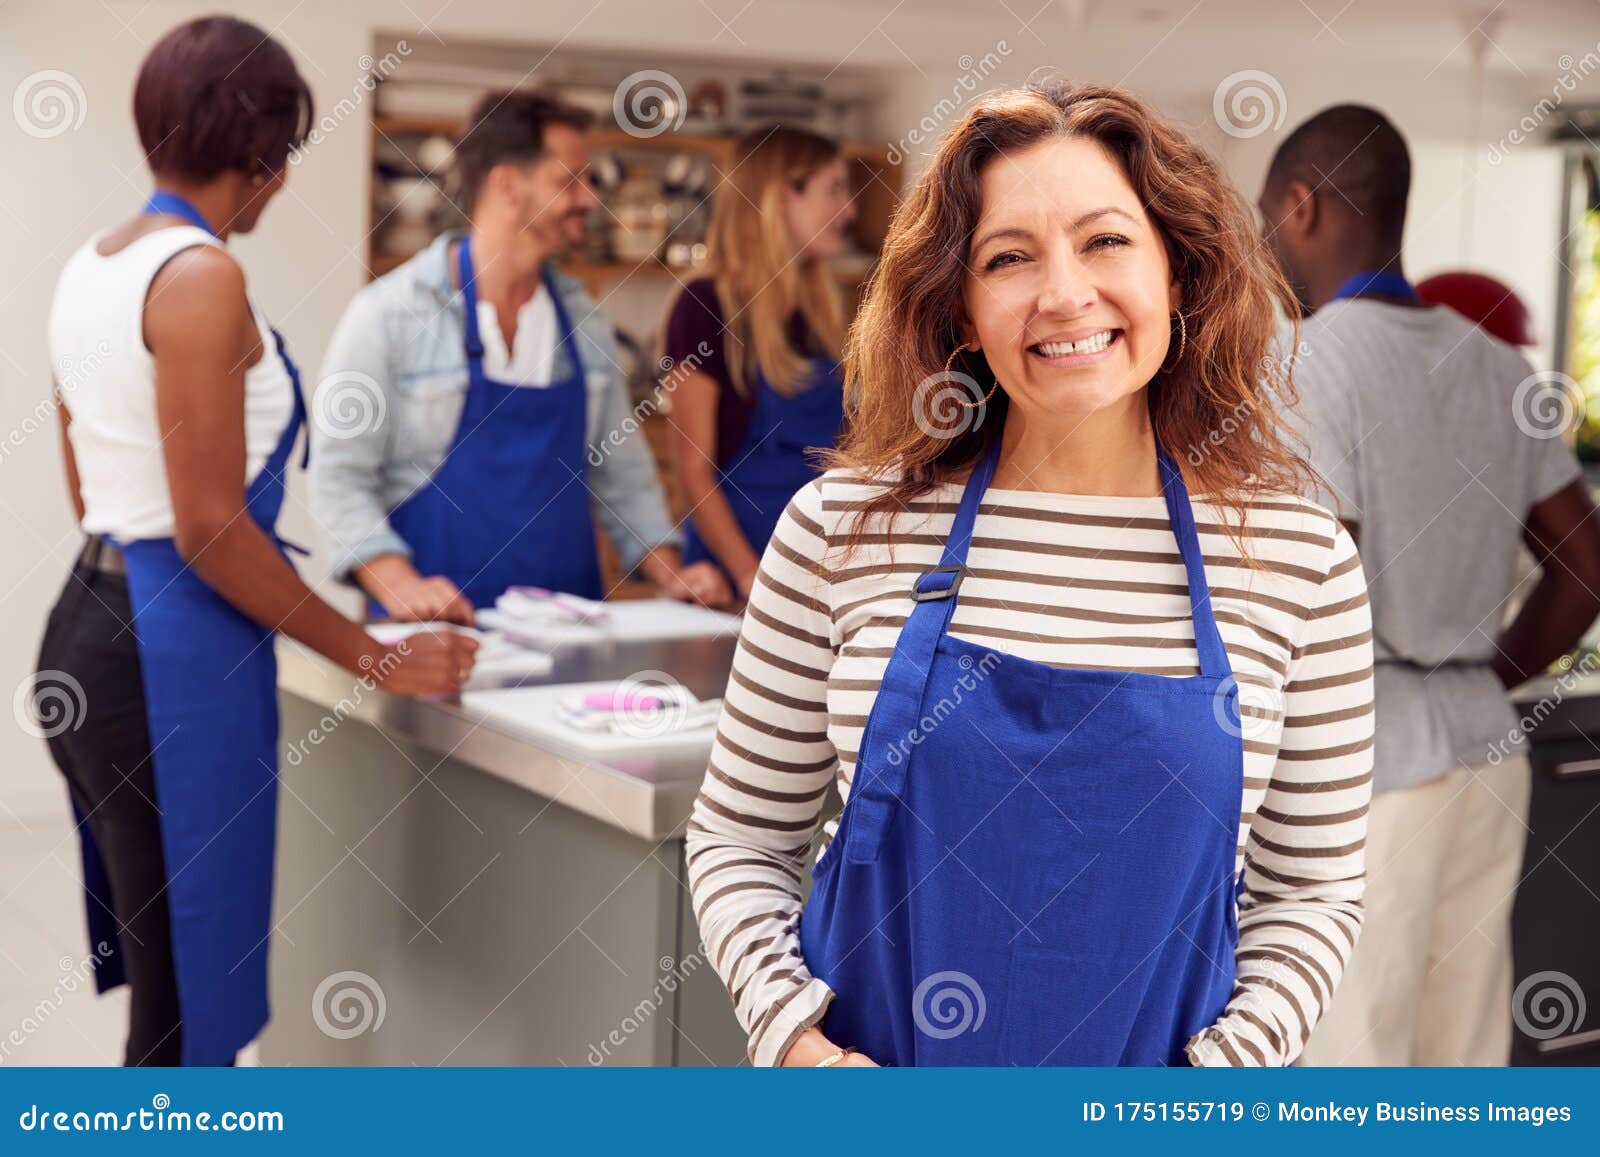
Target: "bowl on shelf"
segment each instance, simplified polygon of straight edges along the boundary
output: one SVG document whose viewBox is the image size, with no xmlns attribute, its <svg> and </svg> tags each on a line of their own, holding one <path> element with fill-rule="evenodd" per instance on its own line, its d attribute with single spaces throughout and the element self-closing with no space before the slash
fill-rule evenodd
<svg viewBox="0 0 1600 1157">
<path fill-rule="evenodd" d="M 407 223 L 427 223 L 443 202 L 443 196 L 436 183 L 423 176 L 407 177 L 386 178 L 378 183 L 376 194 L 377 206 L 381 215 Z"/>
</svg>

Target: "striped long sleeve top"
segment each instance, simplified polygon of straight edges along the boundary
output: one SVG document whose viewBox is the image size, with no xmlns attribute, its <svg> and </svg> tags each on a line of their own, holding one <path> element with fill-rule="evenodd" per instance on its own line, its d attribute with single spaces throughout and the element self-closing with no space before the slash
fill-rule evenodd
<svg viewBox="0 0 1600 1157">
<path fill-rule="evenodd" d="M 876 484 L 832 470 L 796 494 L 765 551 L 739 641 L 708 770 L 687 830 L 691 893 L 709 958 L 727 985 L 756 1065 L 778 1064 L 798 1035 L 820 1021 L 834 993 L 807 969 L 798 938 L 804 873 L 814 845 L 825 855 L 838 821 L 820 824 L 831 788 L 847 803 L 862 733 L 920 573 L 937 565 L 961 496 L 960 484 L 944 484 L 897 513 L 846 557 L 842 552 L 858 506 Z M 1354 543 L 1330 512 L 1301 498 L 1259 498 L 1247 512 L 1244 538 L 1255 565 L 1240 555 L 1217 506 L 1192 501 L 1217 622 L 1239 686 L 1244 722 L 1244 782 L 1235 867 L 1243 870 L 1235 985 L 1220 1021 L 1188 1042 L 1187 1056 L 1196 1065 L 1287 1065 L 1298 1055 L 1338 984 L 1360 928 L 1373 747 L 1372 643 L 1365 582 Z M 980 507 L 951 634 L 982 645 L 1055 666 L 1137 671 L 1178 678 L 1199 673 L 1183 565 L 1161 497 L 1082 496 L 989 488 Z"/>
</svg>

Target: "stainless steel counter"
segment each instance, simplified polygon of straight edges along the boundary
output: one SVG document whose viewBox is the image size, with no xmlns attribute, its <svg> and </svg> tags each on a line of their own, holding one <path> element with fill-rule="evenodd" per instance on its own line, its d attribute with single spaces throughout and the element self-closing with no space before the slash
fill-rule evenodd
<svg viewBox="0 0 1600 1157">
<path fill-rule="evenodd" d="M 466 703 L 420 700 L 383 693 L 293 643 L 279 643 L 283 747 L 271 967 L 274 1016 L 260 1043 L 264 1063 L 313 1065 L 732 1065 L 744 1059 L 745 1040 L 724 987 L 704 956 L 688 892 L 683 828 L 707 764 L 711 738 L 611 761 L 519 732 Z M 650 644 L 611 643 L 562 649 L 551 673 L 503 685 L 566 685 L 664 672 L 705 698 L 721 695 L 736 645 L 732 636 Z M 363 997 L 376 1014 L 347 1029 L 338 1014 Z"/>
<path fill-rule="evenodd" d="M 642 839 L 659 840 L 681 832 L 706 768 L 711 738 L 691 755 L 643 751 L 624 760 L 599 761 L 590 753 L 516 732 L 460 702 L 416 699 L 366 688 L 353 675 L 294 642 L 279 639 L 280 690 L 343 717 L 358 719 L 442 757 L 447 756 Z M 611 642 L 562 648 L 550 674 L 482 686 L 558 685 L 628 678 L 648 671 L 671 675 L 701 699 L 722 696 L 736 643 L 731 635 L 644 643 Z"/>
<path fill-rule="evenodd" d="M 711 740 L 691 755 L 644 751 L 625 760 L 601 761 L 580 749 L 521 734 L 459 702 L 416 699 L 363 688 L 351 674 L 291 641 L 279 640 L 280 688 L 318 707 L 364 721 L 442 757 L 447 756 L 642 839 L 659 840 L 681 833 L 705 771 Z M 613 643 L 567 647 L 557 654 L 550 674 L 484 686 L 556 685 L 629 678 L 644 672 L 662 672 L 677 679 L 702 699 L 723 695 L 737 638 L 730 636 L 647 643 Z M 1511 693 L 1519 711 L 1539 708 L 1531 720 L 1544 735 L 1600 732 L 1600 670 L 1592 674 L 1532 679 Z"/>
</svg>

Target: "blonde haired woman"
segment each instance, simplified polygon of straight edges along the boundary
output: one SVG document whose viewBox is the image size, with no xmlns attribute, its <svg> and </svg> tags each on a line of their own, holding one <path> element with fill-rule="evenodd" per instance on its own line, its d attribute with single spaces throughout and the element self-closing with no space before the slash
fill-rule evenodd
<svg viewBox="0 0 1600 1157">
<path fill-rule="evenodd" d="M 1360 926 L 1373 735 L 1370 616 L 1356 547 L 1332 513 L 1297 496 L 1306 468 L 1282 433 L 1274 388 L 1259 372 L 1288 289 L 1258 238 L 1249 209 L 1211 158 L 1121 89 L 1053 84 L 989 96 L 954 125 L 894 220 L 846 354 L 852 413 L 835 467 L 797 493 L 774 532 L 745 616 L 710 766 L 686 834 L 691 891 L 710 959 L 728 986 L 758 1065 L 1285 1065 L 1295 1058 L 1333 995 Z M 829 828 L 802 908 L 804 864 L 835 781 L 845 808 Z"/>
<path fill-rule="evenodd" d="M 851 199 L 845 159 L 834 141 L 804 130 L 769 124 L 739 139 L 732 169 L 717 192 L 708 241 L 708 262 L 703 277 L 687 284 L 671 306 L 665 326 L 664 354 L 671 359 L 678 475 L 691 511 L 683 562 L 715 561 L 748 599 L 761 554 L 788 500 L 818 473 L 809 451 L 833 449 L 843 417 L 843 382 L 838 360 L 845 324 L 841 297 L 827 261 L 844 249 L 846 228 L 857 215 Z"/>
</svg>

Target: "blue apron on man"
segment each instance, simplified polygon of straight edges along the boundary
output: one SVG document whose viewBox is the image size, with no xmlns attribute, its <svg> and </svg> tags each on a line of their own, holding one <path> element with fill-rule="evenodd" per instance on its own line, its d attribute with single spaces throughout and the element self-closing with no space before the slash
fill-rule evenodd
<svg viewBox="0 0 1600 1157">
<path fill-rule="evenodd" d="M 208 586 L 181 557 L 172 538 L 117 542 L 123 554 L 138 646 L 160 820 L 185 1065 L 226 1065 L 269 1019 L 267 960 L 271 931 L 279 728 L 274 631 L 249 619 Z M 274 329 L 275 348 L 291 379 L 295 407 L 272 452 L 246 491 L 246 513 L 275 541 L 289 458 L 306 416 L 299 373 Z M 88 826 L 79 814 L 91 944 L 119 942 L 108 881 Z M 212 233 L 204 217 L 186 200 L 164 191 L 151 196 L 144 211 L 177 215 Z M 127 979 L 119 953 L 95 972 L 102 993 Z"/>
<path fill-rule="evenodd" d="M 818 471 L 809 454 L 816 449 L 832 449 L 844 420 L 843 377 L 838 363 L 828 358 L 813 358 L 806 385 L 790 396 L 774 390 L 764 374 L 758 374 L 756 403 L 748 431 L 726 467 L 719 471 L 719 486 L 746 540 L 758 555 L 765 549 L 783 512 L 795 493 L 814 479 Z M 691 523 L 687 530 L 683 558 L 686 564 L 715 559 Z"/>
<path fill-rule="evenodd" d="M 456 253 L 463 305 L 468 386 L 458 427 L 444 459 L 428 481 L 389 514 L 390 525 L 412 549 L 414 567 L 422 574 L 448 577 L 476 608 L 490 606 L 511 585 L 533 585 L 598 599 L 603 591 L 587 484 L 587 411 L 585 374 L 574 337 L 574 326 L 547 271 L 543 280 L 558 315 L 558 366 L 564 349 L 569 372 L 542 387 L 496 381 L 485 373 L 470 236 L 462 237 Z"/>
<path fill-rule="evenodd" d="M 1400 273 L 1384 270 L 1365 270 L 1352 275 L 1341 284 L 1330 300 L 1351 299 L 1367 296 L 1391 297 L 1420 302 L 1420 297 L 1409 281 Z"/>
<path fill-rule="evenodd" d="M 922 574 L 868 721 L 849 798 L 833 840 L 818 863 L 800 931 L 807 966 L 836 993 L 821 1026 L 828 1038 L 892 1065 L 1182 1065 L 1186 1041 L 1218 1020 L 1232 992 L 1238 932 L 1235 858 L 1244 783 L 1237 689 L 1214 616 L 1190 503 L 1181 475 L 1164 450 L 1158 454 L 1164 497 L 1186 572 L 1200 674 L 1186 679 L 1108 670 L 1056 668 L 956 638 L 949 633 L 980 502 L 995 469 L 999 431 L 968 480 L 939 567 Z"/>
</svg>

